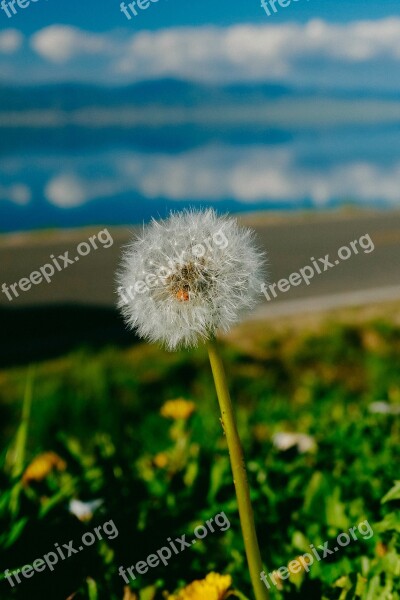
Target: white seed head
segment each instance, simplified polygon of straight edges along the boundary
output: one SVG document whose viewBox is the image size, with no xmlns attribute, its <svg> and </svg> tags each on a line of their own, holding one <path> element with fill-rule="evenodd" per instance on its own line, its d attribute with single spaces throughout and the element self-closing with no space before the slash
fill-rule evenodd
<svg viewBox="0 0 400 600">
<path fill-rule="evenodd" d="M 238 225 L 236 219 L 227 216 L 219 217 L 213 209 L 200 210 L 188 210 L 172 213 L 169 218 L 158 222 L 154 220 L 125 249 L 121 270 L 117 276 L 119 299 L 118 305 L 128 325 L 142 337 L 153 342 L 161 342 L 170 349 L 194 346 L 200 341 L 212 338 L 219 331 L 227 332 L 233 324 L 238 322 L 243 314 L 254 306 L 261 296 L 264 255 L 255 245 L 253 232 Z"/>
</svg>

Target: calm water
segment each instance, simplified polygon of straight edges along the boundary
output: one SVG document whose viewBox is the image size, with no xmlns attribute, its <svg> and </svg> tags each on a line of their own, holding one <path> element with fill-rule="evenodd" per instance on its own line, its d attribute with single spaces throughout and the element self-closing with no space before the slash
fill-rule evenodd
<svg viewBox="0 0 400 600">
<path fill-rule="evenodd" d="M 58 107 L 55 102 L 48 106 L 22 106 L 19 111 L 11 111 L 4 103 L 0 112 L 0 229 L 5 231 L 46 227 L 59 227 L 99 223 L 119 224 L 136 222 L 191 204 L 212 205 L 233 211 L 264 209 L 293 210 L 307 208 L 322 210 L 341 204 L 387 207 L 399 205 L 400 191 L 400 104 L 396 100 L 296 98 L 293 94 L 280 98 L 232 99 L 226 104 L 206 101 L 203 97 L 194 102 L 151 104 L 133 105 L 125 102 L 119 107 L 107 102 L 87 99 L 80 105 Z"/>
</svg>

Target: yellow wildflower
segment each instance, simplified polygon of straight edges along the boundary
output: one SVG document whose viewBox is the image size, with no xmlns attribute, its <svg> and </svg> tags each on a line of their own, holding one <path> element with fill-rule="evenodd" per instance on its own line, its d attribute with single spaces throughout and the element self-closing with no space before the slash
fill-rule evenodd
<svg viewBox="0 0 400 600">
<path fill-rule="evenodd" d="M 176 420 L 183 419 L 181 420 L 186 420 L 195 412 L 196 408 L 195 404 L 182 398 L 179 398 L 175 400 L 167 400 L 161 408 L 160 413 L 164 418 L 170 418 Z"/>
<path fill-rule="evenodd" d="M 168 456 L 165 452 L 160 452 L 154 456 L 153 461 L 155 466 L 162 469 L 163 468 L 167 466 L 169 461 Z"/>
<path fill-rule="evenodd" d="M 232 584 L 232 580 L 230 575 L 221 575 L 212 572 L 207 575 L 205 579 L 201 580 L 197 580 L 193 582 L 176 594 L 168 596 L 168 600 L 223 600 L 226 598 L 226 594 Z"/>
<path fill-rule="evenodd" d="M 388 552 L 388 548 L 384 543 L 380 542 L 378 542 L 375 549 L 377 557 L 383 558 Z"/>
<path fill-rule="evenodd" d="M 123 600 L 138 600 L 138 596 L 128 587 L 130 586 L 125 586 L 124 589 L 124 593 Z"/>
<path fill-rule="evenodd" d="M 46 452 L 36 457 L 27 468 L 24 473 L 22 478 L 23 484 L 28 484 L 33 481 L 41 481 L 47 477 L 47 475 L 55 469 L 61 471 L 65 470 L 67 465 L 58 455 L 53 452 Z"/>
</svg>

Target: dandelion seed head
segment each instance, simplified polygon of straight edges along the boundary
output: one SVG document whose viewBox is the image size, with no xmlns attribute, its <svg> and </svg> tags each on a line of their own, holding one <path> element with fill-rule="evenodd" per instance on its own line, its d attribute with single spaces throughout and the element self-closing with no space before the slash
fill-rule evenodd
<svg viewBox="0 0 400 600">
<path fill-rule="evenodd" d="M 246 311 L 254 307 L 261 297 L 261 284 L 264 279 L 264 254 L 255 245 L 253 231 L 238 225 L 236 219 L 226 216 L 218 216 L 213 209 L 174 212 L 165 220 L 151 222 L 127 247 L 123 255 L 122 265 L 117 277 L 118 289 L 123 291 L 119 298 L 119 306 L 129 327 L 136 330 L 140 336 L 151 342 L 160 342 L 170 349 L 194 346 L 200 341 L 214 337 L 218 331 L 227 332 L 233 324 L 237 323 Z"/>
</svg>

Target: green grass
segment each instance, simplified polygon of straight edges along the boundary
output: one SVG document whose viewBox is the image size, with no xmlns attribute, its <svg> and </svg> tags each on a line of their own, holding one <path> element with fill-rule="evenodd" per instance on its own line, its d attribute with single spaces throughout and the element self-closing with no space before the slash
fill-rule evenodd
<svg viewBox="0 0 400 600">
<path fill-rule="evenodd" d="M 153 568 L 130 584 L 143 599 L 163 598 L 163 594 L 213 571 L 232 574 L 234 588 L 251 598 L 232 481 L 205 349 L 171 354 L 143 344 L 128 350 L 109 349 L 98 353 L 85 349 L 58 360 L 35 365 L 32 404 L 28 431 L 20 429 L 29 370 L 22 368 L 0 371 L 0 425 L 5 442 L 0 479 L 0 570 L 20 568 L 54 549 L 54 544 L 80 539 L 83 533 L 113 519 L 120 534 L 113 540 L 106 539 L 58 564 L 53 572 L 43 571 L 12 589 L 6 581 L 0 582 L 0 598 L 62 599 L 76 593 L 74 600 L 93 598 L 123 600 L 125 583 L 118 575 L 119 565 L 130 566 L 165 546 L 168 537 L 177 538 L 223 510 L 229 518 L 231 529 L 211 535 L 173 559 L 168 566 Z M 257 338 L 244 339 L 242 344 L 224 344 L 224 355 L 246 455 L 263 560 L 268 572 L 288 564 L 314 544 L 333 543 L 337 535 L 367 519 L 374 531 L 372 538 L 355 541 L 311 567 L 309 574 L 302 572 L 272 589 L 272 598 L 400 600 L 400 486 L 394 483 L 399 478 L 399 415 L 371 413 L 370 404 L 382 401 L 393 407 L 400 405 L 400 329 L 387 321 L 354 326 L 331 323 L 313 333 L 258 331 Z M 56 452 L 68 465 L 64 471 L 53 470 L 44 480 L 21 486 L 20 463 L 22 455 L 26 467 L 35 456 L 46 451 Z M 188 423 L 173 423 L 159 415 L 164 401 L 182 396 L 196 402 L 197 411 Z M 273 434 L 293 431 L 312 436 L 316 448 L 302 454 L 295 447 L 283 452 L 273 445 Z M 83 523 L 68 512 L 69 501 L 74 498 L 84 501 L 103 499 L 91 521 Z M 161 452 L 168 463 L 161 468 L 153 458 Z"/>
</svg>

